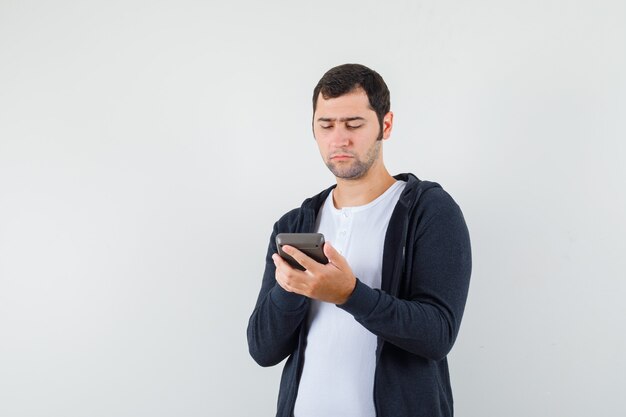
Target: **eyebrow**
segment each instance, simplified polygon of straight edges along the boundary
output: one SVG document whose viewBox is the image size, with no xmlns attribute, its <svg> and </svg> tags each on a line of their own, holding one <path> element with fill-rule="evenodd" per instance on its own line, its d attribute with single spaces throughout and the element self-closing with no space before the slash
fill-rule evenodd
<svg viewBox="0 0 626 417">
<path fill-rule="evenodd" d="M 365 120 L 365 118 L 359 116 L 356 116 L 352 117 L 347 117 L 336 119 L 338 118 L 331 118 L 321 117 L 316 120 L 319 122 L 332 122 L 336 121 L 343 122 L 348 122 L 358 120 Z"/>
</svg>

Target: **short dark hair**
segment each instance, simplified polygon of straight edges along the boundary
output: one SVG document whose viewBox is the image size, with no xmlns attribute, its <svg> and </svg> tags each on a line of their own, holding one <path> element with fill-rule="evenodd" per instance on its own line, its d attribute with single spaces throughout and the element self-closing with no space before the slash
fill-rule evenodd
<svg viewBox="0 0 626 417">
<path fill-rule="evenodd" d="M 317 100 L 320 94 L 325 99 L 336 98 L 360 88 L 366 92 L 370 106 L 377 115 L 380 126 L 382 130 L 384 116 L 390 111 L 390 93 L 386 84 L 381 76 L 375 71 L 363 65 L 357 64 L 344 64 L 335 67 L 327 71 L 320 80 L 314 89 L 313 96 L 313 114 L 316 110 Z"/>
</svg>

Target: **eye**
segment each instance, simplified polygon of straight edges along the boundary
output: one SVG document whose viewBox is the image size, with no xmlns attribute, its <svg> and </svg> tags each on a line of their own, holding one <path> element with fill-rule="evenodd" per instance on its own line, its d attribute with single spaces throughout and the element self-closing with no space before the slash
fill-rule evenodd
<svg viewBox="0 0 626 417">
<path fill-rule="evenodd" d="M 333 125 L 318 125 L 323 129 L 329 129 L 333 127 Z"/>
<path fill-rule="evenodd" d="M 347 128 L 351 130 L 357 129 L 363 126 L 364 125 L 360 124 L 358 125 L 346 125 Z"/>
</svg>

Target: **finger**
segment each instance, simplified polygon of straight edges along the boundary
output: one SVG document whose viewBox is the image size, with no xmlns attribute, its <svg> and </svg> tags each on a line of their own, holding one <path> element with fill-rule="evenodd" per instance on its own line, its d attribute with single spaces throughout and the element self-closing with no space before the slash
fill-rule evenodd
<svg viewBox="0 0 626 417">
<path fill-rule="evenodd" d="M 272 259 L 277 269 L 280 268 L 291 268 L 291 267 L 279 254 L 275 253 L 272 255 Z"/>
<path fill-rule="evenodd" d="M 292 292 L 289 287 L 285 282 L 284 277 L 279 268 L 278 270 L 278 267 L 275 271 L 275 279 L 279 286 L 283 288 L 285 291 Z"/>
<path fill-rule="evenodd" d="M 281 270 L 284 274 L 289 275 L 290 275 L 296 272 L 300 272 L 299 270 L 291 266 L 291 264 L 278 254 L 274 253 L 272 256 L 273 261 L 276 268 Z"/>
<path fill-rule="evenodd" d="M 346 263 L 345 258 L 334 248 L 330 242 L 326 241 L 324 244 L 323 250 L 330 263 L 342 270 Z"/>
<path fill-rule="evenodd" d="M 295 274 L 285 273 L 278 267 L 275 272 L 275 278 L 278 284 L 286 291 L 296 293 L 302 295 L 308 295 L 307 291 L 308 289 L 307 281 L 302 278 L 302 271 L 296 270 L 292 268 L 291 269 Z"/>
<path fill-rule="evenodd" d="M 306 272 L 292 267 L 284 258 L 277 254 L 273 254 L 272 258 L 276 267 L 275 277 L 281 287 L 290 292 L 295 292 L 300 294 L 307 289 L 307 277 Z"/>
<path fill-rule="evenodd" d="M 282 248 L 285 253 L 286 253 L 296 260 L 301 266 L 310 271 L 315 269 L 319 263 L 314 260 L 298 249 L 292 246 L 284 245 Z"/>
</svg>

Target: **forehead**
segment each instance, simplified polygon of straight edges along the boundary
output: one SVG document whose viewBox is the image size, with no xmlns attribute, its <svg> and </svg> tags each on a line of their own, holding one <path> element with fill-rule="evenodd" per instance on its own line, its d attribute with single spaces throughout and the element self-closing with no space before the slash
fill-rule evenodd
<svg viewBox="0 0 626 417">
<path fill-rule="evenodd" d="M 363 89 L 359 88 L 336 98 L 324 99 L 321 93 L 318 95 L 315 114 L 316 117 L 349 117 L 358 115 L 365 118 L 370 113 L 375 116 L 375 112 L 371 107 L 367 95 Z"/>
</svg>

